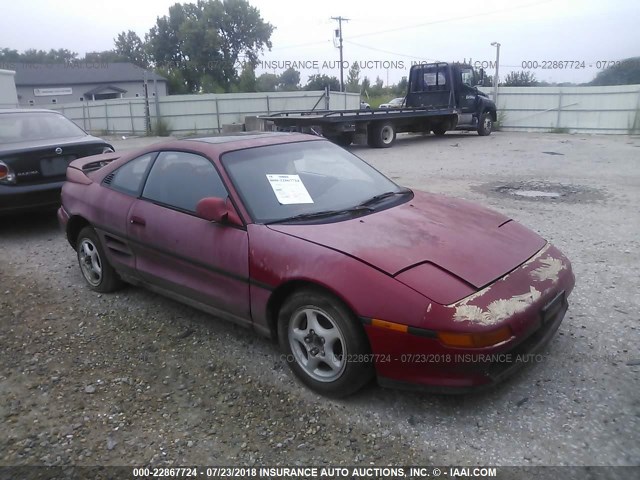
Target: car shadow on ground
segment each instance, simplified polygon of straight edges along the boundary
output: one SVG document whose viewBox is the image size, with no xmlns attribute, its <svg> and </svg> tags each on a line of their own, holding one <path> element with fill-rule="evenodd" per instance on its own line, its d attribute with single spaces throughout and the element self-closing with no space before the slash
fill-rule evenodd
<svg viewBox="0 0 640 480">
<path fill-rule="evenodd" d="M 127 285 L 120 295 L 145 305 L 154 305 L 167 314 L 169 318 L 158 319 L 158 328 L 167 321 L 172 325 L 165 325 L 168 331 L 173 330 L 173 342 L 180 342 L 197 332 L 205 338 L 226 338 L 227 343 L 232 342 L 234 347 L 228 346 L 230 351 L 236 351 L 233 359 L 227 358 L 232 363 L 237 360 L 237 367 L 241 368 L 251 363 L 251 358 L 261 358 L 261 365 L 254 365 L 253 375 L 260 375 L 261 369 L 265 368 L 263 380 L 274 387 L 293 392 L 314 401 L 323 400 L 344 406 L 374 407 L 383 411 L 385 404 L 400 412 L 413 410 L 410 406 L 418 404 L 446 415 L 454 413 L 472 415 L 479 409 L 488 408 L 492 405 L 501 405 L 508 404 L 513 392 L 524 380 L 518 378 L 523 372 L 498 384 L 482 390 L 461 394 L 444 394 L 412 388 L 388 388 L 379 386 L 374 377 L 363 389 L 348 397 L 336 399 L 326 398 L 309 390 L 289 371 L 277 342 L 261 335 L 254 331 L 224 320 L 141 287 Z M 425 420 L 415 415 L 408 415 L 407 421 L 413 426 L 414 420 L 416 424 Z M 202 348 L 201 356 L 207 357 L 207 348 Z M 291 382 L 283 382 L 282 372 Z M 269 379 L 269 370 L 277 375 Z M 536 366 L 522 369 L 533 370 Z"/>
<path fill-rule="evenodd" d="M 6 239 L 11 238 L 17 238 L 32 237 L 44 234 L 54 234 L 64 235 L 60 232 L 55 209 L 43 212 L 35 212 L 9 215 L 1 218 L 0 225 L 0 238 Z"/>
</svg>

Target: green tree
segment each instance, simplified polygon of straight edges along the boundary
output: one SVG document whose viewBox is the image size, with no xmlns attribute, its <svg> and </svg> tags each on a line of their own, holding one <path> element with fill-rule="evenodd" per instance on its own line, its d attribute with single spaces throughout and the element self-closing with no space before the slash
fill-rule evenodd
<svg viewBox="0 0 640 480">
<path fill-rule="evenodd" d="M 9 69 L 10 65 L 21 61 L 21 54 L 17 50 L 6 48 L 2 48 L 0 51 L 0 64 L 4 64 L 5 66 L 0 68 L 5 69 Z"/>
<path fill-rule="evenodd" d="M 271 48 L 270 37 L 273 31 L 273 26 L 263 20 L 258 10 L 245 0 L 203 0 L 193 4 L 174 4 L 169 10 L 169 15 L 158 18 L 155 25 L 146 37 L 147 49 L 150 59 L 155 65 L 169 69 L 180 69 L 190 92 L 203 92 L 218 85 L 229 91 L 232 85 L 237 84 L 240 59 L 255 67 L 259 53 L 266 47 Z"/>
<path fill-rule="evenodd" d="M 393 91 L 395 95 L 401 96 L 405 96 L 407 93 L 408 84 L 408 80 L 406 76 L 403 76 L 399 82 L 393 87 Z"/>
<path fill-rule="evenodd" d="M 256 83 L 257 91 L 262 92 L 271 92 L 276 90 L 278 83 L 278 76 L 274 74 L 269 73 L 265 73 L 260 75 L 257 79 Z"/>
<path fill-rule="evenodd" d="M 114 50 L 107 50 L 105 51 L 87 52 L 84 58 L 80 61 L 90 63 L 108 63 L 129 62 L 129 59 L 119 54 Z"/>
<path fill-rule="evenodd" d="M 360 93 L 360 79 L 359 81 L 360 73 L 360 67 L 357 61 L 354 61 L 348 73 L 347 79 L 346 90 L 347 92 Z"/>
<path fill-rule="evenodd" d="M 640 57 L 632 57 L 621 61 L 603 70 L 596 75 L 595 79 L 588 84 L 592 85 L 617 85 L 640 84 Z"/>
<path fill-rule="evenodd" d="M 285 91 L 292 91 L 299 90 L 300 76 L 300 72 L 293 68 L 289 68 L 282 73 L 278 78 L 278 90 Z"/>
<path fill-rule="evenodd" d="M 172 69 L 158 68 L 154 71 L 160 75 L 167 79 L 168 94 L 173 95 L 182 94 L 186 94 L 190 93 L 187 83 L 182 72 L 178 69 Z"/>
<path fill-rule="evenodd" d="M 374 96 L 382 96 L 389 93 L 384 89 L 384 84 L 383 80 L 379 77 L 377 77 L 376 80 L 375 85 L 371 86 L 369 90 L 369 95 Z"/>
<path fill-rule="evenodd" d="M 126 59 L 121 61 L 127 61 L 145 69 L 149 67 L 149 61 L 145 44 L 135 32 L 128 30 L 130 31 L 120 33 L 115 40 L 115 53 L 121 58 Z"/>
<path fill-rule="evenodd" d="M 539 84 L 536 79 L 534 73 L 527 71 L 515 71 L 509 73 L 501 84 L 501 85 L 506 86 L 535 86 Z"/>
<path fill-rule="evenodd" d="M 251 63 L 244 63 L 238 82 L 238 91 L 243 92 L 257 92 L 257 81 L 254 68 Z"/>
<path fill-rule="evenodd" d="M 51 49 L 48 51 L 33 49 L 27 49 L 19 55 L 18 61 L 26 63 L 69 63 L 78 61 L 78 55 L 76 52 L 72 52 L 66 49 Z"/>
<path fill-rule="evenodd" d="M 371 87 L 369 78 L 366 76 L 365 76 L 362 81 L 361 87 L 361 91 L 367 95 L 370 95 L 370 91 Z"/>
<path fill-rule="evenodd" d="M 304 87 L 304 90 L 310 91 L 317 90 L 324 90 L 328 86 L 331 91 L 340 91 L 340 83 L 338 79 L 334 76 L 329 77 L 329 76 L 322 74 L 315 74 L 310 76 L 307 83 Z"/>
</svg>

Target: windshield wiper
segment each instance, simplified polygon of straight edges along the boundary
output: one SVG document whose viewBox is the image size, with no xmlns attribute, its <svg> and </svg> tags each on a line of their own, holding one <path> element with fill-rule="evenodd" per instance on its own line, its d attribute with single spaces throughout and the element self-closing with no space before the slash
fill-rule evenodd
<svg viewBox="0 0 640 480">
<path fill-rule="evenodd" d="M 373 209 L 364 205 L 359 205 L 354 207 L 345 209 L 335 210 L 326 210 L 317 212 L 303 213 L 288 217 L 267 222 L 265 222 L 265 225 L 280 223 L 294 222 L 300 220 L 312 220 L 312 219 L 328 217 L 362 211 L 372 211 Z"/>
<path fill-rule="evenodd" d="M 411 192 L 411 189 L 404 189 L 399 191 L 390 191 L 380 194 L 376 195 L 365 201 L 359 204 L 358 207 L 366 207 L 376 203 L 383 199 L 391 197 L 397 195 L 403 195 Z"/>
</svg>

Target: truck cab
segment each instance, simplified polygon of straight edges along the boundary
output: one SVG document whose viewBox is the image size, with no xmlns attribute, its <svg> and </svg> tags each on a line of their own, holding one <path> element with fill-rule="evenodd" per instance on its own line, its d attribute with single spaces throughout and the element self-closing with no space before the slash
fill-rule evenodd
<svg viewBox="0 0 640 480">
<path fill-rule="evenodd" d="M 489 135 L 497 118 L 495 103 L 476 87 L 483 84 L 484 76 L 482 70 L 479 74 L 470 65 L 454 63 L 437 62 L 415 65 L 411 66 L 406 99 L 406 106 L 416 108 L 451 108 L 457 110 L 458 115 L 446 121 L 431 126 L 431 130 L 437 135 L 443 135 L 448 130 L 472 130 L 477 131 L 479 135 Z"/>
</svg>

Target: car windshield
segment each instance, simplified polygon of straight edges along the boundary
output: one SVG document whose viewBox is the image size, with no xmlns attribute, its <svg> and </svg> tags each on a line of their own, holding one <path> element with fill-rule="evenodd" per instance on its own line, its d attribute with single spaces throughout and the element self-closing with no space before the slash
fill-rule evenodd
<svg viewBox="0 0 640 480">
<path fill-rule="evenodd" d="M 0 113 L 0 143 L 9 143 L 36 140 L 56 139 L 83 136 L 87 135 L 84 131 L 61 114 L 50 112 L 13 112 L 11 113 Z"/>
<path fill-rule="evenodd" d="M 257 223 L 272 223 L 310 220 L 327 221 L 346 215 L 365 213 L 390 204 L 410 191 L 397 185 L 356 156 L 328 141 L 306 141 L 253 148 L 226 153 L 222 157 L 222 162 L 251 216 Z"/>
<path fill-rule="evenodd" d="M 401 105 L 404 99 L 404 98 L 399 97 L 401 98 L 395 98 L 389 102 L 390 104 L 395 105 Z"/>
</svg>

